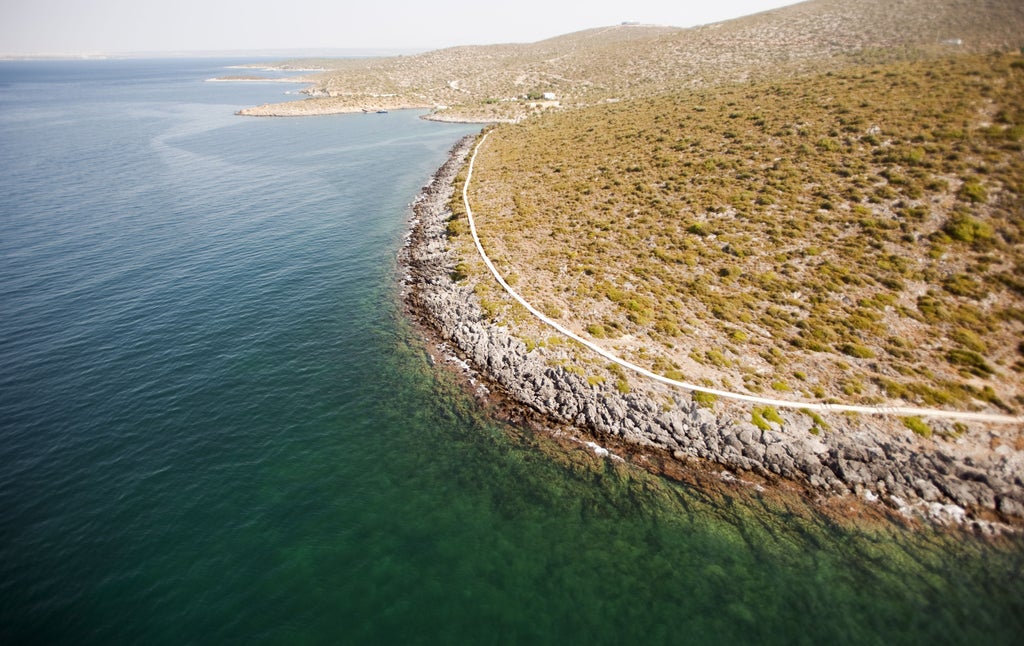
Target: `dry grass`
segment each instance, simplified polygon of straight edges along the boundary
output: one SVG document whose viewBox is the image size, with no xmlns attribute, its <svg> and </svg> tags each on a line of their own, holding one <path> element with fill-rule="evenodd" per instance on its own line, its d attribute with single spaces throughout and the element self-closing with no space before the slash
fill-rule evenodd
<svg viewBox="0 0 1024 646">
<path fill-rule="evenodd" d="M 686 91 L 544 116 L 495 129 L 479 159 L 470 196 L 488 254 L 525 297 L 576 330 L 665 375 L 753 393 L 862 403 L 901 402 L 946 407 L 1021 410 L 1024 398 L 1024 59 L 1014 54 L 951 57 L 923 62 L 889 62 L 812 75 L 720 86 L 713 91 Z M 548 340 L 483 280 L 477 287 L 492 316 L 517 323 L 534 345 Z M 466 248 L 467 274 L 478 270 Z M 450 227 L 457 235 L 464 225 L 458 218 Z"/>
</svg>

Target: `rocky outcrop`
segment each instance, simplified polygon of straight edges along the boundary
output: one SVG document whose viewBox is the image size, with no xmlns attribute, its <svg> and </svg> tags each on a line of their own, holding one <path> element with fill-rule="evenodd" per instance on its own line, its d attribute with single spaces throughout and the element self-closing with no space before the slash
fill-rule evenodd
<svg viewBox="0 0 1024 646">
<path fill-rule="evenodd" d="M 893 432 L 892 425 L 873 418 L 837 416 L 830 431 L 812 435 L 812 419 L 800 413 L 781 413 L 783 424 L 767 423 L 767 431 L 741 419 L 750 419 L 749 411 L 740 406 L 721 405 L 713 411 L 695 404 L 686 393 L 651 384 L 625 395 L 609 385 L 594 383 L 552 361 L 551 350 L 529 349 L 506 328 L 487 319 L 470 286 L 452 280 L 456 260 L 449 250 L 446 232 L 453 181 L 472 145 L 470 137 L 455 146 L 450 158 L 416 200 L 410 240 L 401 253 L 406 270 L 404 295 L 411 311 L 457 349 L 464 359 L 513 400 L 552 420 L 584 429 L 596 438 L 615 438 L 634 446 L 655 448 L 681 461 L 700 460 L 773 479 L 783 478 L 805 484 L 811 490 L 826 494 L 853 494 L 943 523 L 960 523 L 988 530 L 1000 526 L 993 519 L 1018 525 L 1024 517 L 1024 454 L 1008 446 L 971 454 L 952 444 L 927 440 L 907 432 Z"/>
</svg>

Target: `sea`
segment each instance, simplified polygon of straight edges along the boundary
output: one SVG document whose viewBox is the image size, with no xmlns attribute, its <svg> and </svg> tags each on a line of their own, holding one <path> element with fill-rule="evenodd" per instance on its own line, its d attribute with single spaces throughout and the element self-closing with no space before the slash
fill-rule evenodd
<svg viewBox="0 0 1024 646">
<path fill-rule="evenodd" d="M 242 107 L 293 98 L 300 84 L 268 82 L 208 83 L 244 60 L 205 59 L 0 62 L 0 644 L 1019 644 L 1024 632 L 1024 542 L 1018 537 L 991 539 L 894 523 L 843 522 L 812 507 L 678 483 L 502 420 L 468 393 L 456 376 L 434 365 L 420 333 L 403 312 L 398 254 L 409 228 L 410 204 L 457 140 L 481 126 L 426 122 L 417 111 L 293 118 L 236 117 Z"/>
</svg>

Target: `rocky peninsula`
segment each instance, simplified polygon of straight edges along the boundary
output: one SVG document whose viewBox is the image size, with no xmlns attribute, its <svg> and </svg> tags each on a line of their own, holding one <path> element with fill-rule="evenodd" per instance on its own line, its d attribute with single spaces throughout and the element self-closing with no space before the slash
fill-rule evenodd
<svg viewBox="0 0 1024 646">
<path fill-rule="evenodd" d="M 716 471 L 722 480 L 740 483 L 797 483 L 814 498 L 856 497 L 862 503 L 886 506 L 907 515 L 992 533 L 1024 522 L 1024 458 L 1010 446 L 980 447 L 976 442 L 959 445 L 892 431 L 892 424 L 878 417 L 837 415 L 827 421 L 829 430 L 817 433 L 811 418 L 803 413 L 782 411 L 759 427 L 751 422 L 749 406 L 719 403 L 712 409 L 699 405 L 686 393 L 654 383 L 638 384 L 625 394 L 610 384 L 592 382 L 570 368 L 574 353 L 583 351 L 570 345 L 529 348 L 507 327 L 487 318 L 470 281 L 457 280 L 457 259 L 446 237 L 453 183 L 473 145 L 473 137 L 461 140 L 414 203 L 410 238 L 402 253 L 406 304 L 415 317 L 430 327 L 470 374 L 487 382 L 490 388 L 549 421 L 552 427 L 568 425 L 582 432 L 599 454 L 605 451 L 599 444 L 633 447 L 629 460 L 648 467 L 646 452 L 669 457 L 681 466 Z"/>
</svg>

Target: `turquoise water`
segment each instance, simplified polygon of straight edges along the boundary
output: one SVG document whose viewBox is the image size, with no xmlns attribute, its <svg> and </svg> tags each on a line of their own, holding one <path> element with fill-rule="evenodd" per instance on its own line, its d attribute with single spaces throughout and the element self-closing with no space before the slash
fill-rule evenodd
<svg viewBox="0 0 1024 646">
<path fill-rule="evenodd" d="M 0 63 L 0 427 L 0 640 L 4 643 L 694 643 L 1017 643 L 1024 628 L 1024 545 L 885 528 L 846 529 L 806 510 L 674 485 L 494 421 L 445 376 L 433 370 L 398 307 L 395 262 L 412 200 L 456 139 L 477 127 L 426 123 L 410 112 L 297 119 L 244 119 L 232 115 L 240 107 L 284 98 L 288 85 L 203 83 L 231 60 Z"/>
</svg>

